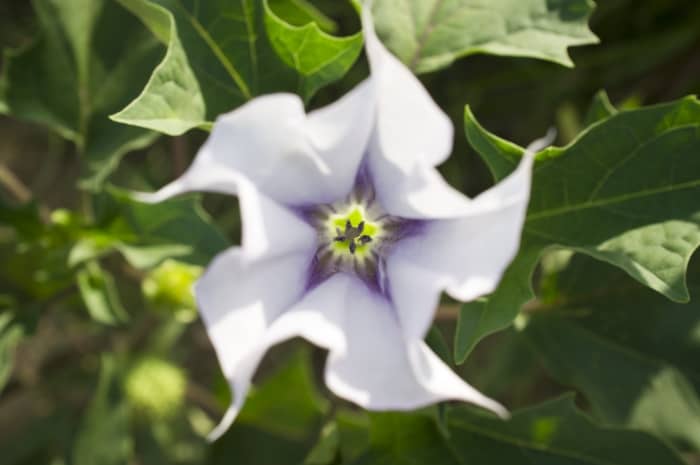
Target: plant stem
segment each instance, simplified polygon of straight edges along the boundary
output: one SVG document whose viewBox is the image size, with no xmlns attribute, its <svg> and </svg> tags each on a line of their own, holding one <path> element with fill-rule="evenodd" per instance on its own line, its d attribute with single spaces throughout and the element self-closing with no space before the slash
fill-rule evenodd
<svg viewBox="0 0 700 465">
<path fill-rule="evenodd" d="M 3 164 L 0 164 L 0 184 L 17 200 L 21 203 L 25 203 L 30 201 L 32 197 L 32 193 L 22 181 L 7 167 Z"/>
</svg>

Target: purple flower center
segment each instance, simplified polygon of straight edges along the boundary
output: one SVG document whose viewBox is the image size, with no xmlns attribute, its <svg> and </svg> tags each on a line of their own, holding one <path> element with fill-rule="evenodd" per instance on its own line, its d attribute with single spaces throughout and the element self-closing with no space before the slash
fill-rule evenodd
<svg viewBox="0 0 700 465">
<path fill-rule="evenodd" d="M 348 273 L 356 275 L 372 289 L 388 297 L 388 290 L 386 268 L 386 260 L 393 250 L 399 246 L 402 239 L 419 233 L 424 222 L 419 220 L 406 219 L 388 214 L 381 205 L 371 182 L 366 175 L 360 175 L 353 189 L 346 199 L 330 204 L 322 204 L 310 206 L 304 209 L 303 216 L 318 232 L 318 245 L 308 271 L 307 289 L 312 289 L 336 273 Z"/>
</svg>

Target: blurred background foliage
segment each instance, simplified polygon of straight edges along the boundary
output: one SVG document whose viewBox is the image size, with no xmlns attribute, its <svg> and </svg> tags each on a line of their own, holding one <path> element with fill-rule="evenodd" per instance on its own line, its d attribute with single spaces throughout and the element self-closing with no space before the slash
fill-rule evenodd
<svg viewBox="0 0 700 465">
<path fill-rule="evenodd" d="M 202 210 L 196 197 L 184 197 L 160 209 L 133 203 L 120 189 L 151 189 L 182 173 L 207 135 L 202 130 L 175 137 L 145 136 L 108 179 L 110 187 L 97 193 L 83 182 L 97 171 L 84 163 L 85 141 L 77 137 L 63 138 L 41 126 L 0 115 L 0 465 L 222 464 L 459 463 L 523 463 L 522 450 L 531 450 L 530 463 L 596 463 L 546 455 L 555 423 L 566 424 L 573 436 L 600 432 L 574 409 L 571 398 L 553 401 L 519 414 L 510 429 L 494 425 L 464 406 L 446 424 L 442 407 L 411 414 L 366 414 L 331 396 L 320 381 L 323 353 L 295 340 L 269 353 L 241 417 L 221 440 L 210 446 L 204 438 L 226 408 L 230 396 L 188 290 L 212 255 L 240 238 L 237 202 L 226 196 L 206 196 Z M 688 463 L 700 463 L 700 306 L 700 260 L 694 259 L 687 277 L 693 301 L 685 305 L 670 302 L 611 267 L 568 253 L 548 254 L 534 277 L 538 296 L 513 328 L 486 338 L 458 371 L 477 387 L 515 410 L 577 391 L 576 405 L 602 424 L 646 433 L 609 433 L 612 442 L 637 448 L 650 432 L 674 447 Z M 590 24 L 602 44 L 571 49 L 575 69 L 530 59 L 477 55 L 456 61 L 450 68 L 420 76 L 435 99 L 460 129 L 467 102 L 488 130 L 524 145 L 555 124 L 560 144 L 568 143 L 587 126 L 592 99 L 603 88 L 617 108 L 634 108 L 700 93 L 700 4 L 695 0 L 599 0 Z M 452 185 L 473 196 L 493 183 L 487 168 L 457 129 L 453 157 L 440 169 Z M 27 0 L 0 0 L 0 50 L 16 50 L 31 46 L 39 35 L 35 11 Z M 317 0 L 313 17 L 323 29 L 347 36 L 361 29 L 355 12 L 347 2 Z M 458 306 L 444 301 L 428 342 L 449 362 Z M 369 73 L 363 56 L 341 82 L 324 88 L 308 102 L 311 109 L 335 100 Z M 634 463 L 680 463 L 671 452 L 641 448 Z M 294 25 L 310 19 L 286 2 L 270 2 L 277 15 Z M 499 461 L 478 454 L 495 449 L 478 436 L 502 439 Z M 142 56 L 152 69 L 165 48 L 155 43 Z M 114 3 L 113 29 L 134 18 Z M 149 73 L 133 76 L 132 99 L 145 83 Z M 433 451 L 437 446 L 462 453 L 461 460 Z M 98 129 L 110 109 L 89 115 Z M 139 34 L 128 39 L 149 41 L 146 29 L 133 23 Z M 567 450 L 568 443 L 559 437 L 551 450 Z M 616 380 L 608 387 L 592 380 Z M 53 79 L 40 73 L 32 79 Z"/>
</svg>

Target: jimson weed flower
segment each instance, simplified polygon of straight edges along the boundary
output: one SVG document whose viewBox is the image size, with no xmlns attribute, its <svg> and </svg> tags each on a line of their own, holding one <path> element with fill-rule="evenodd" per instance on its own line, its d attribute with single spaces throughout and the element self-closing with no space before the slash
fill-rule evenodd
<svg viewBox="0 0 700 465">
<path fill-rule="evenodd" d="M 293 94 L 274 94 L 257 98 L 217 120 L 211 134 L 185 175 L 143 199 L 156 202 L 190 190 L 225 192 L 239 197 L 243 227 L 242 245 L 219 254 L 194 287 L 199 308 L 223 370 L 233 390 L 234 400 L 212 437 L 225 431 L 240 411 L 258 363 L 271 345 L 298 335 L 329 351 L 324 381 L 335 394 L 368 409 L 411 409 L 446 399 L 465 400 L 506 416 L 503 406 L 479 393 L 449 369 L 423 342 L 442 292 L 465 302 L 492 291 L 517 250 L 529 196 L 532 154 L 528 152 L 512 176 L 472 200 L 450 187 L 434 168 L 450 155 L 453 135 L 453 126 L 412 73 L 385 49 L 375 34 L 368 7 L 363 10 L 363 25 L 366 48 L 372 75 L 333 105 L 306 114 L 301 100 Z"/>
</svg>

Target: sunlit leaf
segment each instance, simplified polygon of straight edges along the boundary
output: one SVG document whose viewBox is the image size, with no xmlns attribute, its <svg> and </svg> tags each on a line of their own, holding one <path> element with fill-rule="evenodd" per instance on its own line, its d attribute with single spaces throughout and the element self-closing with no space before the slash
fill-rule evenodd
<svg viewBox="0 0 700 465">
<path fill-rule="evenodd" d="M 589 0 L 408 0 L 383 0 L 374 2 L 374 12 L 378 33 L 396 55 L 411 68 L 419 73 L 433 71 L 447 66 L 460 57 L 478 53 L 546 59 L 566 66 L 574 66 L 567 52 L 568 47 L 596 43 L 598 38 L 590 31 L 587 23 L 594 4 Z"/>
<path fill-rule="evenodd" d="M 687 301 L 689 297 L 685 274 L 689 259 L 700 243 L 700 207 L 697 201 L 700 195 L 700 102 L 692 96 L 672 103 L 618 113 L 593 126 L 566 148 L 548 148 L 540 154 L 534 170 L 531 199 L 523 234 L 521 250 L 497 291 L 478 310 L 483 315 L 462 317 L 467 324 L 460 326 L 460 345 L 456 347 L 457 359 L 462 361 L 480 338 L 510 324 L 524 302 L 531 297 L 530 276 L 541 251 L 550 246 L 561 246 L 581 252 L 621 268 L 642 283 L 676 301 Z M 467 137 L 488 165 L 496 179 L 502 179 L 515 167 L 522 153 L 522 149 L 485 131 L 467 108 L 465 117 Z"/>
<path fill-rule="evenodd" d="M 152 129 L 172 135 L 179 134 L 196 127 L 207 128 L 218 115 L 228 112 L 257 95 L 282 91 L 298 92 L 308 99 L 318 88 L 343 76 L 359 53 L 359 37 L 337 38 L 325 34 L 313 23 L 300 27 L 290 25 L 269 11 L 265 19 L 264 2 L 198 2 L 174 0 L 117 0 L 146 24 L 160 41 L 167 45 L 168 51 L 143 91 L 122 111 L 112 116 L 115 121 Z M 273 48 L 266 32 L 272 32 Z"/>
<path fill-rule="evenodd" d="M 338 26 L 333 19 L 327 16 L 320 10 L 309 0 L 267 0 L 267 2 L 278 15 L 290 24 L 297 26 L 303 26 L 311 22 L 317 23 L 321 30 L 325 32 L 332 33 L 336 32 Z"/>
<path fill-rule="evenodd" d="M 362 49 L 363 43 L 362 34 L 358 33 L 350 37 L 338 38 L 324 33 L 315 22 L 310 22 L 302 26 L 291 25 L 275 14 L 268 4 L 268 0 L 264 1 L 265 24 L 268 36 L 273 47 L 282 60 L 299 73 L 299 83 L 297 91 L 303 98 L 308 99 L 320 88 L 344 75 L 354 63 Z"/>
</svg>

